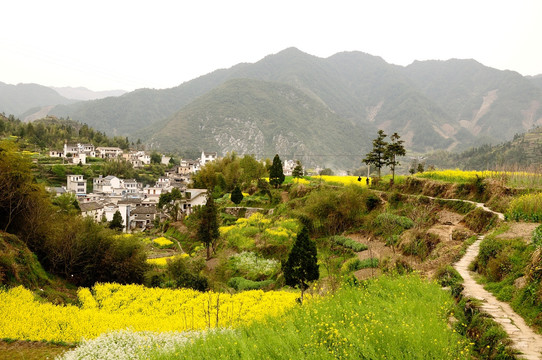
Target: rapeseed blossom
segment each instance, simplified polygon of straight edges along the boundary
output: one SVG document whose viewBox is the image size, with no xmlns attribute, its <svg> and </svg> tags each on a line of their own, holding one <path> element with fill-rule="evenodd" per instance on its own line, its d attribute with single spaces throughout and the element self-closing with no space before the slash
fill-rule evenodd
<svg viewBox="0 0 542 360">
<path fill-rule="evenodd" d="M 231 328 L 263 319 L 268 316 L 279 316 L 295 305 L 298 294 L 293 292 L 277 291 L 264 292 L 260 290 L 231 294 L 209 292 L 204 293 L 189 289 L 175 289 L 147 288 L 141 285 L 122 285 L 111 283 L 95 284 L 92 289 L 82 288 L 78 291 L 80 306 L 69 305 L 61 306 L 37 301 L 31 291 L 20 286 L 6 291 L 0 291 L 0 338 L 6 338 L 39 341 L 52 341 L 76 343 L 86 339 L 93 339 L 105 333 L 125 329 L 137 332 L 146 331 L 157 332 L 203 330 L 209 328 Z"/>
</svg>

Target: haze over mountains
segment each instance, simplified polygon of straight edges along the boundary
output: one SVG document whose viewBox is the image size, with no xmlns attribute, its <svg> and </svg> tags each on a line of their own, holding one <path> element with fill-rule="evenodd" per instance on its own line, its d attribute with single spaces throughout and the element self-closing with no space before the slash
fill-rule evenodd
<svg viewBox="0 0 542 360">
<path fill-rule="evenodd" d="M 349 166 L 360 163 L 360 156 L 367 152 L 378 129 L 399 133 L 410 151 L 422 153 L 437 149 L 460 150 L 476 145 L 505 141 L 536 126 L 542 125 L 542 77 L 524 77 L 515 72 L 492 69 L 472 60 L 418 61 L 406 67 L 388 64 L 382 58 L 359 52 L 342 52 L 327 58 L 319 58 L 290 48 L 254 63 L 241 63 L 229 69 L 218 70 L 169 89 L 140 89 L 121 96 L 73 103 L 60 96 L 56 107 L 48 110 L 49 114 L 72 118 L 110 134 L 140 138 L 157 149 L 179 152 L 216 151 L 222 154 L 233 151 L 271 156 L 275 153 L 293 155 L 310 162 L 326 165 L 333 163 Z"/>
</svg>

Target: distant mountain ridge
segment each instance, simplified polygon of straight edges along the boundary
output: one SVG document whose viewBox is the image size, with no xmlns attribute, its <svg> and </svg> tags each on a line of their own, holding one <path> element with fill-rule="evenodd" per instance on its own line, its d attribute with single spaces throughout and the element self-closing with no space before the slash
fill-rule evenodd
<svg viewBox="0 0 542 360">
<path fill-rule="evenodd" d="M 219 114 L 217 107 L 223 95 L 221 91 L 231 91 L 222 84 L 234 79 L 249 79 L 288 85 L 301 91 L 339 117 L 351 123 L 353 129 L 348 135 L 358 139 L 367 138 L 379 128 L 401 134 L 410 151 L 426 152 L 438 149 L 459 150 L 481 143 L 506 141 L 516 134 L 542 123 L 542 91 L 532 81 L 514 72 L 491 69 L 473 60 L 423 61 L 404 67 L 388 64 L 382 58 L 359 52 L 342 52 L 325 59 L 306 54 L 295 48 L 290 48 L 276 54 L 270 55 L 255 63 L 242 63 L 227 69 L 218 70 L 170 89 L 158 90 L 143 89 L 120 97 L 57 107 L 51 112 L 58 116 L 68 116 L 115 135 L 139 136 L 153 145 L 173 150 L 173 134 L 177 134 L 187 127 L 186 118 L 198 122 L 205 116 L 200 96 L 208 101 L 207 110 L 215 120 Z M 223 153 L 229 149 L 243 150 L 249 145 L 236 140 L 238 147 L 222 142 L 209 142 L 206 134 L 190 130 L 193 143 Z M 259 112 L 256 98 L 239 109 L 239 115 L 248 107 L 253 106 L 252 117 Z M 350 139 L 335 142 L 334 148 L 339 153 Z M 268 120 L 281 124 L 284 120 L 275 114 L 267 114 Z M 298 104 L 290 103 L 291 112 L 300 114 Z M 360 145 L 362 153 L 370 147 L 370 141 Z M 308 136 L 301 140 L 306 146 L 310 141 Z M 188 106 L 196 100 L 199 106 Z"/>
<path fill-rule="evenodd" d="M 7 116 L 11 114 L 18 116 L 31 108 L 37 108 L 54 105 L 65 104 L 69 104 L 74 102 L 73 100 L 65 98 L 52 89 L 38 84 L 22 84 L 12 85 L 0 82 L 0 112 L 4 112 Z"/>
<path fill-rule="evenodd" d="M 284 135 L 289 126 L 296 135 L 296 146 L 306 148 L 306 155 L 319 153 L 319 143 L 326 142 L 326 151 L 344 155 L 354 150 L 351 144 L 358 144 L 360 156 L 350 162 L 359 166 L 361 157 L 371 148 L 370 140 L 380 128 L 389 133 L 398 132 L 411 152 L 424 153 L 440 149 L 457 151 L 485 143 L 496 143 L 510 139 L 516 134 L 542 124 L 542 88 L 537 85 L 538 77 L 524 77 L 515 72 L 492 69 L 472 60 L 418 61 L 406 67 L 388 64 L 382 58 L 359 52 L 344 52 L 325 58 L 309 55 L 295 48 L 289 48 L 254 63 L 242 63 L 227 69 L 218 70 L 169 89 L 141 89 L 120 96 L 57 106 L 48 113 L 58 116 L 69 117 L 111 134 L 140 138 L 153 146 L 174 151 L 185 151 L 188 143 L 200 150 L 217 151 L 222 154 L 228 151 L 277 151 L 278 145 L 269 147 L 268 142 L 274 140 L 267 135 L 274 129 Z M 254 133 L 262 133 L 267 142 L 255 148 L 249 137 L 237 136 L 231 130 L 237 128 L 232 119 L 254 127 Z M 327 130 L 335 125 L 344 131 L 344 137 L 340 138 L 318 133 L 319 139 L 310 127 L 323 127 L 322 118 L 313 116 L 314 122 L 308 121 L 317 105 L 320 114 L 328 116 Z M 302 101 L 286 101 L 276 93 L 289 92 Z M 282 104 L 280 109 L 264 101 L 277 101 Z M 252 90 L 254 95 L 242 90 L 242 86 Z M 243 99 L 235 99 L 235 90 Z M 206 127 L 199 130 L 195 123 Z"/>
<path fill-rule="evenodd" d="M 64 97 L 70 99 L 84 101 L 100 99 L 108 97 L 117 97 L 123 95 L 128 91 L 122 90 L 94 91 L 88 89 L 84 87 L 50 87 Z"/>
</svg>

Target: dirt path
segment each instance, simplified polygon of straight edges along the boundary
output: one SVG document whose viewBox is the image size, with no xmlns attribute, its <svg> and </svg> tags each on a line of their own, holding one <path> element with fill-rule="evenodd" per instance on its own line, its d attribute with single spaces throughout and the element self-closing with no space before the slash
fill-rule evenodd
<svg viewBox="0 0 542 360">
<path fill-rule="evenodd" d="M 454 266 L 463 278 L 464 291 L 464 295 L 481 300 L 482 304 L 481 309 L 492 316 L 498 324 L 501 324 L 510 337 L 514 344 L 514 348 L 522 352 L 521 358 L 527 359 L 538 360 L 542 359 L 542 336 L 537 334 L 527 325 L 522 317 L 515 313 L 509 305 L 498 300 L 490 293 L 474 280 L 468 268 L 469 264 L 474 260 L 479 251 L 479 247 L 483 237 L 479 237 L 478 240 L 469 247 L 464 257 L 458 262 Z"/>
<path fill-rule="evenodd" d="M 428 196 L 428 198 L 435 200 L 440 200 L 457 201 L 461 201 L 473 204 L 477 207 L 481 208 L 485 211 L 492 213 L 498 216 L 499 219 L 504 221 L 506 219 L 505 218 L 504 214 L 494 211 L 487 207 L 482 203 L 478 203 L 473 201 L 460 199 L 454 199 L 440 198 Z"/>
</svg>

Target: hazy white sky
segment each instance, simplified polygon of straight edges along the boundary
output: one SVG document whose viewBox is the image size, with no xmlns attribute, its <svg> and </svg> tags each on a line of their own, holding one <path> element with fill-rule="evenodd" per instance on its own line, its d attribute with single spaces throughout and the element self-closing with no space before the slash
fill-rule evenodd
<svg viewBox="0 0 542 360">
<path fill-rule="evenodd" d="M 341 51 L 360 51 L 379 56 L 391 64 L 407 65 L 416 60 L 462 58 L 472 58 L 490 67 L 513 70 L 525 75 L 542 74 L 542 1 L 538 0 L 426 0 L 356 0 L 310 1 L 300 0 L 248 1 L 224 0 L 211 1 L 121 0 L 11 0 L 0 3 L 1 24 L 0 39 L 0 81 L 11 84 L 31 82 L 49 86 L 82 86 L 95 90 L 150 88 L 169 88 L 220 68 L 228 68 L 240 62 L 255 62 L 266 56 L 293 46 L 307 53 L 321 57 L 327 57 Z"/>
</svg>

